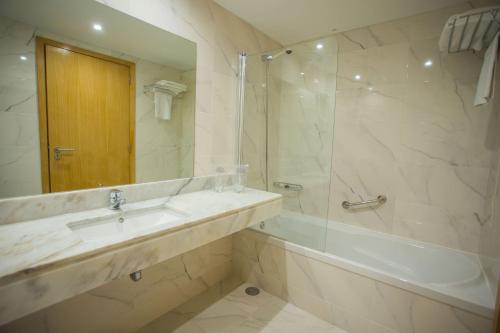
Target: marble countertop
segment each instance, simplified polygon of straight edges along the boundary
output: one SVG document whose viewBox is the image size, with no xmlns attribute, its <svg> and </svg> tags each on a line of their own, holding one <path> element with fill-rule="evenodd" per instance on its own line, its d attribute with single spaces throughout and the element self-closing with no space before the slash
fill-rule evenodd
<svg viewBox="0 0 500 333">
<path fill-rule="evenodd" d="M 73 231 L 68 225 L 75 222 L 94 218 L 107 218 L 118 217 L 122 212 L 115 211 L 104 208 L 5 225 L 0 226 L 0 282 L 7 283 L 20 276 L 24 278 L 30 274 L 34 274 L 46 268 L 51 268 L 81 260 L 123 247 L 161 236 L 246 209 L 281 199 L 281 195 L 252 189 L 248 189 L 240 194 L 230 190 L 219 193 L 210 190 L 206 190 L 169 197 L 160 198 L 124 205 L 122 209 L 124 213 L 163 205 L 169 209 L 180 213 L 183 217 L 176 223 L 165 225 L 157 225 L 150 228 L 142 228 L 126 235 L 104 237 L 96 241 L 87 241 L 81 238 L 78 233 Z"/>
</svg>

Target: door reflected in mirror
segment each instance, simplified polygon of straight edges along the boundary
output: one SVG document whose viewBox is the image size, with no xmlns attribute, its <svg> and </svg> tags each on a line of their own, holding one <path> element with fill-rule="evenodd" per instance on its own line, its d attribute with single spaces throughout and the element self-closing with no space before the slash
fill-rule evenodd
<svg viewBox="0 0 500 333">
<path fill-rule="evenodd" d="M 0 145 L 0 198 L 190 177 L 194 167 L 194 131 L 196 72 L 196 44 L 91 0 L 7 0 L 0 3 L 0 27 L 7 33 L 0 41 L 0 47 L 3 56 L 0 61 L 0 130 L 2 141 Z"/>
</svg>

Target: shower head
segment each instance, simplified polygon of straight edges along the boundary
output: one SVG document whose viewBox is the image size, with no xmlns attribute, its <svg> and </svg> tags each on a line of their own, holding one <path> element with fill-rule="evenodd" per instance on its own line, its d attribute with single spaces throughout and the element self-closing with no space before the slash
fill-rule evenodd
<svg viewBox="0 0 500 333">
<path fill-rule="evenodd" d="M 290 54 L 294 51 L 293 50 L 286 48 L 288 49 L 284 49 L 273 55 L 271 54 L 263 54 L 261 57 L 263 61 L 270 61 L 275 59 L 285 54 L 289 55 Z"/>
</svg>

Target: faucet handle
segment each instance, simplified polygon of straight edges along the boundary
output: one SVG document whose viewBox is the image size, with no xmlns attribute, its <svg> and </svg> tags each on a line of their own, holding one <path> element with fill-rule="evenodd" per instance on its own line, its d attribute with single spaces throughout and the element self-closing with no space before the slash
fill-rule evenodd
<svg viewBox="0 0 500 333">
<path fill-rule="evenodd" d="M 124 197 L 123 196 L 123 191 L 116 189 L 112 189 L 110 192 L 109 198 L 110 206 L 111 209 L 119 209 L 120 207 L 120 205 L 125 204 L 126 201 Z"/>
</svg>

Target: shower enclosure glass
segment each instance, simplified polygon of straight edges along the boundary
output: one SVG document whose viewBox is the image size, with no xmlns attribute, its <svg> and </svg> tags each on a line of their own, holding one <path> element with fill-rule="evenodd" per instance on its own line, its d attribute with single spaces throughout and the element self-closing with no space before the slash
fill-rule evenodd
<svg viewBox="0 0 500 333">
<path fill-rule="evenodd" d="M 333 124 L 334 120 L 337 61 L 337 45 L 333 37 L 297 44 L 281 50 L 277 50 L 264 54 L 248 55 L 246 61 L 246 74 L 242 152 L 243 163 L 250 165 L 249 186 L 284 194 L 283 216 L 287 216 L 286 222 L 280 217 L 256 227 L 261 231 L 315 249 L 324 250 L 328 210 L 332 157 Z M 307 215 L 315 218 L 305 227 L 300 223 L 294 224 L 294 217 Z"/>
</svg>

